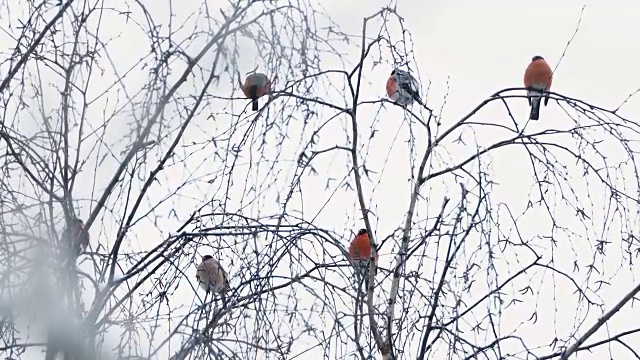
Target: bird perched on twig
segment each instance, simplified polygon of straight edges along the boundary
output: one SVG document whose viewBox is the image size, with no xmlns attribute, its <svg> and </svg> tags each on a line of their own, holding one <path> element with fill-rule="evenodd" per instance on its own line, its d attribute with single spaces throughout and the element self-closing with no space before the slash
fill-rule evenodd
<svg viewBox="0 0 640 360">
<path fill-rule="evenodd" d="M 386 91 L 390 100 L 401 106 L 407 106 L 411 104 L 415 101 L 422 105 L 422 101 L 420 98 L 418 81 L 408 72 L 400 69 L 394 69 L 391 73 L 386 84 Z"/>
<path fill-rule="evenodd" d="M 216 260 L 210 255 L 205 255 L 202 258 L 202 262 L 197 267 L 197 272 L 196 277 L 201 288 L 207 291 L 207 295 L 211 292 L 223 295 L 231 288 L 228 281 L 228 276 L 226 272 L 217 260 Z M 223 296 L 223 301 L 225 300 Z"/>
<path fill-rule="evenodd" d="M 525 71 L 524 78 L 524 85 L 527 89 L 528 101 L 531 107 L 530 120 L 538 120 L 539 116 L 541 100 L 544 92 L 546 92 L 544 103 L 546 107 L 549 100 L 548 90 L 549 92 L 552 84 L 552 70 L 542 56 L 534 56 Z"/>
<path fill-rule="evenodd" d="M 247 76 L 244 83 L 242 85 L 242 90 L 244 94 L 247 98 L 251 99 L 252 105 L 252 110 L 257 111 L 259 107 L 258 99 L 263 96 L 267 94 L 271 91 L 271 82 L 269 78 L 265 74 L 261 73 L 254 73 Z"/>
<path fill-rule="evenodd" d="M 90 236 L 87 230 L 85 229 L 83 220 L 74 217 L 70 219 L 70 226 L 63 231 L 62 238 L 67 245 L 71 251 L 71 254 L 76 258 L 80 255 L 85 252 L 89 244 L 90 240 Z"/>
<path fill-rule="evenodd" d="M 350 244 L 349 249 L 349 258 L 354 262 L 357 283 L 360 284 L 364 277 L 365 288 L 368 289 L 368 272 L 371 253 L 371 242 L 368 233 L 366 229 L 360 229 Z M 378 260 L 378 254 L 376 250 L 375 258 L 376 256 L 376 263 Z"/>
</svg>

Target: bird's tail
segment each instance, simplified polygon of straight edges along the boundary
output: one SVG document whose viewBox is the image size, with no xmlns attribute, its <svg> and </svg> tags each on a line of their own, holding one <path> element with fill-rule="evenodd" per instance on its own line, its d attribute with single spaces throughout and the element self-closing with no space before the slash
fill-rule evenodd
<svg viewBox="0 0 640 360">
<path fill-rule="evenodd" d="M 252 109 L 253 111 L 257 111 L 259 107 L 258 98 L 257 94 L 258 86 L 256 85 L 251 85 L 249 89 L 249 94 L 252 101 Z"/>
<path fill-rule="evenodd" d="M 369 288 L 369 268 L 367 260 L 360 260 L 356 261 L 356 265 L 354 270 L 355 276 L 354 275 L 355 281 L 355 286 L 358 291 L 358 295 L 365 297 L 368 292 Z"/>
<path fill-rule="evenodd" d="M 529 115 L 530 120 L 539 120 L 539 116 L 541 101 L 541 97 L 539 96 L 534 96 L 531 100 L 531 108 L 530 117 Z"/>
<path fill-rule="evenodd" d="M 419 105 L 424 107 L 425 106 L 423 102 L 418 93 L 413 92 L 412 95 L 413 98 Z"/>
<path fill-rule="evenodd" d="M 367 270 L 366 264 L 361 263 L 360 261 L 356 261 L 356 265 L 354 270 L 356 282 L 359 284 L 360 283 L 366 278 Z"/>
</svg>

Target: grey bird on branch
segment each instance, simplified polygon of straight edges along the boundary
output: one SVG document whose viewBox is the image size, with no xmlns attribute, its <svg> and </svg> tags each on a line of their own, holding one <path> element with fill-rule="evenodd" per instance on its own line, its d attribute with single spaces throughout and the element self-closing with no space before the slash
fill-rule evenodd
<svg viewBox="0 0 640 360">
<path fill-rule="evenodd" d="M 210 255 L 204 255 L 202 258 L 202 262 L 197 267 L 196 278 L 201 288 L 205 290 L 208 294 L 212 292 L 222 296 L 223 303 L 226 303 L 226 294 L 230 289 L 227 273 L 217 260 Z"/>
</svg>

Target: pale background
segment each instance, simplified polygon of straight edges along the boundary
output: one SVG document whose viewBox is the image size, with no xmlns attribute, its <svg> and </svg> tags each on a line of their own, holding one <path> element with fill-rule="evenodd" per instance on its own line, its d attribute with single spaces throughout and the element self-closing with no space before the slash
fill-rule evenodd
<svg viewBox="0 0 640 360">
<path fill-rule="evenodd" d="M 502 88 L 522 86 L 522 73 L 533 55 L 543 55 L 555 69 L 553 91 L 613 110 L 640 87 L 640 41 L 640 3 L 630 1 L 424 1 L 405 0 L 393 3 L 411 34 L 409 66 L 428 92 L 427 105 L 441 115 L 444 128 L 456 122 L 487 97 Z M 536 244 L 546 260 L 556 259 L 556 267 L 570 274 L 575 260 L 583 268 L 593 262 L 599 270 L 587 277 L 584 272 L 572 276 L 581 287 L 605 282 L 596 294 L 588 294 L 604 308 L 590 308 L 578 301 L 568 280 L 538 267 L 504 290 L 508 295 L 530 285 L 536 293 L 502 314 L 499 329 L 503 336 L 513 332 L 525 340 L 537 357 L 554 352 L 548 346 L 555 336 L 565 338 L 577 328 L 580 335 L 637 283 L 636 276 L 622 242 L 621 225 L 612 220 L 604 220 L 603 203 L 608 197 L 596 181 L 587 186 L 574 160 L 561 156 L 574 178 L 562 188 L 574 190 L 594 223 L 586 229 L 576 220 L 575 211 L 560 204 L 554 211 L 555 218 L 577 234 L 573 238 L 561 232 L 553 234 L 558 246 L 551 252 L 548 236 L 552 235 L 549 217 L 540 209 L 530 210 L 518 223 L 522 238 L 539 237 Z M 403 224 L 410 193 L 407 141 L 409 127 L 400 108 L 388 106 L 380 111 L 378 104 L 359 107 L 360 144 L 364 141 L 368 167 L 377 172 L 373 182 L 366 181 L 365 197 L 375 215 L 371 219 L 377 239 L 386 237 Z M 125 251 L 149 250 L 175 231 L 197 207 L 222 194 L 223 181 L 206 182 L 219 175 L 220 165 L 212 154 L 215 147 L 209 144 L 178 149 L 175 163 L 164 171 L 136 218 L 148 212 L 160 200 L 171 195 L 171 200 L 152 210 L 156 212 L 136 223 L 125 240 Z M 234 186 L 229 192 L 228 211 L 244 208 L 245 215 L 263 216 L 279 214 L 279 205 L 292 183 L 297 157 L 308 141 L 311 132 L 335 113 L 325 109 L 303 127 L 301 118 L 288 120 L 285 140 L 272 135 L 263 157 L 277 159 L 271 172 L 266 161 L 248 168 L 248 155 L 238 161 Z M 337 234 L 346 248 L 354 230 L 363 226 L 354 190 L 334 189 L 347 174 L 347 153 L 322 154 L 313 164 L 319 176 L 303 176 L 299 191 L 287 209 L 303 211 L 303 219 Z M 113 108 L 115 99 L 135 96 L 146 82 L 147 70 L 138 66 L 123 82 L 114 87 L 108 104 L 105 96 L 95 106 L 95 130 L 107 140 L 83 148 L 89 160 L 76 183 L 75 195 L 79 216 L 86 218 L 119 162 L 127 142 L 118 142 L 131 131 L 128 124 L 134 122 L 129 108 L 117 115 L 105 131 L 100 128 L 103 107 Z M 491 205 L 505 233 L 515 236 L 503 204 L 508 204 L 514 216 L 523 212 L 529 198 L 536 195 L 529 159 L 521 149 L 511 146 L 483 159 L 492 172 Z M 109 69 L 97 83 L 112 84 L 114 68 L 122 75 L 146 56 L 150 48 L 140 30 L 120 17 L 105 16 L 101 29 L 102 39 L 113 37 L 109 45 Z M 335 45 L 348 54 L 348 70 L 359 57 L 362 19 L 389 4 L 385 1 L 327 1 L 322 6 L 344 33 L 354 36 L 352 45 Z M 182 275 L 178 289 L 170 293 L 174 323 L 200 301 L 194 293 L 195 260 L 212 249 L 188 249 L 180 268 L 191 281 Z M 432 165 L 436 170 L 475 153 L 474 141 L 484 146 L 506 137 L 502 132 L 480 128 L 462 135 L 467 147 L 454 143 L 455 134 L 439 152 L 441 158 Z M 485 293 L 486 286 L 502 281 L 532 260 L 530 254 L 503 253 L 494 264 L 500 280 L 490 280 L 486 273 L 478 272 L 478 286 L 468 293 L 457 288 L 469 305 Z M 459 180 L 436 179 L 421 191 L 429 200 L 419 205 L 418 219 L 437 216 L 444 194 L 452 198 L 451 211 L 460 199 Z M 99 243 L 110 249 L 124 205 L 122 195 L 110 197 L 109 204 L 115 210 L 102 213 L 91 227 L 92 249 Z M 369 60 L 364 67 L 361 101 L 384 98 L 384 83 L 392 67 L 390 54 L 383 54 L 384 62 L 373 69 Z M 218 115 L 215 121 L 207 118 L 211 108 L 197 116 L 182 143 L 203 142 L 231 126 L 232 118 Z M 305 358 L 351 358 L 353 349 L 347 344 L 338 351 L 325 353 L 311 336 L 303 336 L 294 343 L 290 358 L 303 352 Z M 586 343 L 591 343 L 623 331 L 635 329 L 640 318 L 631 303 Z M 529 125 L 531 131 L 571 126 L 571 121 L 554 101 L 541 109 L 540 121 Z M 344 86 L 339 77 L 326 77 L 311 89 L 314 95 L 344 106 Z M 320 132 L 316 150 L 346 142 L 343 128 L 351 129 L 345 117 Z M 579 353 L 579 359 L 632 359 L 632 353 L 617 344 Z M 213 249 L 232 276 L 246 270 L 251 258 L 250 251 L 234 255 Z M 473 121 L 509 124 L 503 105 L 495 101 L 476 114 Z M 431 281 L 436 254 L 443 255 L 446 249 L 428 245 L 425 263 L 409 262 L 407 271 L 418 270 Z M 484 240 L 476 239 L 458 259 L 459 270 L 471 260 L 486 268 L 486 254 L 476 250 Z M 198 1 L 173 2 L 174 23 L 184 22 L 197 9 Z M 336 258 L 321 254 L 321 244 L 300 245 L 317 260 L 343 261 L 334 245 L 324 250 Z M 146 1 L 156 23 L 167 23 L 168 1 Z M 237 68 L 243 74 L 255 68 L 256 51 L 248 42 Z M 247 101 L 217 100 L 214 111 L 240 113 Z M 631 163 L 621 170 L 629 179 L 614 179 L 617 184 L 625 183 L 629 194 L 638 194 Z M 619 113 L 633 120 L 640 112 L 640 97 L 632 97 Z M 529 112 L 525 99 L 510 101 L 515 118 L 524 123 Z M 231 81 L 225 76 L 209 92 L 222 97 L 231 96 Z M 59 94 L 54 88 L 43 87 L 44 108 L 58 106 Z M 517 341 L 503 343 L 503 354 L 528 359 Z M 487 330 L 463 335 L 481 345 L 489 344 L 494 338 Z M 20 127 L 25 135 L 39 128 L 36 113 L 30 123 L 25 109 Z M 343 268 L 326 277 L 343 287 L 349 280 L 350 270 Z M 15 46 L 8 34 L 7 17 L 3 14 L 1 42 L 3 50 Z M 391 268 L 394 254 L 389 245 L 380 252 L 380 267 Z M 310 319 L 316 332 L 333 328 L 332 320 L 324 320 L 318 315 Z M 625 225 L 638 232 L 637 208 L 630 204 Z M 407 340 L 404 358 L 414 358 L 419 342 L 418 335 Z M 595 238 L 610 241 L 605 257 L 593 254 Z M 424 150 L 424 131 L 413 124 L 417 155 Z M 280 265 L 278 274 L 288 276 L 304 272 L 303 266 Z M 603 148 L 613 163 L 621 161 L 619 146 L 612 144 Z M 443 344 L 431 359 L 465 358 L 460 354 L 450 354 Z M 328 55 L 322 64 L 322 69 L 343 68 L 337 57 Z M 297 295 L 302 308 L 316 302 L 308 290 Z M 397 21 L 389 24 L 394 41 L 402 40 Z M 186 49 L 192 55 L 205 42 L 202 36 Z M 626 342 L 639 351 L 640 336 L 631 335 Z M 256 192 L 247 194 L 243 181 L 258 183 Z M 172 84 L 185 65 L 178 63 L 169 78 Z M 202 86 L 201 80 L 191 78 L 185 88 Z M 167 358 L 170 353 L 166 347 L 157 352 L 158 359 Z M 119 340 L 115 333 L 105 346 L 106 351 Z M 567 48 L 585 4 L 578 32 Z M 85 259 L 80 268 L 93 272 L 93 265 Z M 376 34 L 379 20 L 370 25 L 369 36 Z M 372 126 L 379 130 L 369 144 L 368 135 Z M 173 135 L 179 124 L 166 118 Z M 146 176 L 155 164 L 158 153 L 141 176 Z M 209 54 L 201 63 L 204 68 L 214 60 Z M 110 6 L 125 9 L 124 1 L 115 1 Z M 229 144 L 239 141 L 243 132 L 236 132 Z M 177 350 L 179 339 L 172 339 L 171 353 Z M 270 111 L 276 112 L 283 102 L 273 102 Z M 348 300 L 335 306 L 348 312 Z M 138 9 L 131 18 L 145 22 Z M 37 349 L 26 359 L 42 358 Z M 282 142 L 282 152 L 275 152 L 273 145 Z M 536 308 L 536 323 L 527 322 Z M 177 36 L 185 38 L 192 30 L 186 29 Z M 95 87 L 94 97 L 107 87 Z M 19 17 L 13 2 L 12 17 Z M 133 299 L 143 301 L 144 291 Z M 326 190 L 328 177 L 335 182 Z M 217 15 L 217 4 L 208 4 Z M 241 119 L 246 126 L 252 115 Z M 286 76 L 278 72 L 280 82 Z"/>
</svg>

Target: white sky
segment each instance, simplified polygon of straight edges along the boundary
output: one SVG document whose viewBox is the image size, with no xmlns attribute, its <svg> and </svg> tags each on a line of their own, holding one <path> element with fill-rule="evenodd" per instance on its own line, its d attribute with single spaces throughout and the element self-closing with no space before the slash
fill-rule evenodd
<svg viewBox="0 0 640 360">
<path fill-rule="evenodd" d="M 638 19 L 640 5 L 631 1 L 552 1 L 525 2 L 503 1 L 403 1 L 398 3 L 397 10 L 406 19 L 405 27 L 411 31 L 415 53 L 411 68 L 418 68 L 422 83 L 431 82 L 428 103 L 433 108 L 439 108 L 448 89 L 447 105 L 443 113 L 443 124 L 451 124 L 467 113 L 483 99 L 501 88 L 521 86 L 523 71 L 533 55 L 543 55 L 554 69 L 575 31 L 582 7 L 586 4 L 579 30 L 556 70 L 553 87 L 555 91 L 609 108 L 617 108 L 628 95 L 640 88 L 640 73 L 633 70 L 640 59 L 640 44 L 630 39 L 640 30 Z M 554 326 L 561 336 L 576 326 L 576 304 L 568 300 L 571 292 L 562 290 L 568 286 L 560 280 L 556 285 L 555 300 L 549 286 L 540 288 L 540 273 L 527 275 L 541 292 L 538 301 L 538 323 L 519 328 L 518 333 L 542 345 L 554 338 Z M 494 178 L 500 185 L 495 191 L 493 201 L 503 201 L 521 211 L 530 192 L 531 176 L 529 163 L 523 152 L 503 151 L 492 155 Z M 619 251 L 610 248 L 602 276 L 611 286 L 599 293 L 606 309 L 610 309 L 621 296 L 633 287 L 635 273 L 620 265 Z M 377 190 L 376 197 L 378 215 L 382 220 L 378 224 L 379 238 L 400 224 L 400 218 L 406 205 L 407 196 L 399 200 L 393 184 L 388 191 Z M 350 33 L 359 34 L 361 23 L 352 20 L 374 12 L 381 4 L 372 1 L 366 6 L 360 3 L 333 2 L 329 9 Z M 561 243 L 555 257 L 566 258 L 566 264 L 558 266 L 570 272 L 574 258 L 586 261 L 591 257 L 587 242 L 573 242 L 573 249 Z M 636 313 L 628 308 L 613 318 L 607 330 L 603 329 L 587 343 L 603 338 L 606 330 L 612 334 L 634 328 Z M 566 115 L 554 104 L 541 110 L 541 122 L 529 125 L 535 129 L 566 125 Z M 581 352 L 579 359 L 630 358 L 631 354 L 619 346 L 613 349 L 603 347 L 592 353 Z M 549 223 L 535 214 L 519 224 L 528 234 L 549 235 Z M 504 122 L 508 120 L 501 105 L 490 105 L 476 115 L 476 121 Z M 505 330 L 531 316 L 533 304 L 529 303 L 520 310 L 505 316 Z M 516 118 L 525 121 L 528 113 L 527 104 L 523 99 L 512 106 Z M 620 113 L 633 117 L 640 109 L 640 102 L 637 97 L 627 103 Z M 383 121 L 391 121 L 400 113 L 394 109 L 382 113 Z M 597 310 L 580 326 L 580 334 L 595 321 Z M 381 69 L 369 80 L 381 82 L 389 69 Z M 574 182 L 573 187 L 583 199 L 587 190 Z M 617 249 L 621 245 L 619 236 L 609 239 Z M 563 220 L 575 226 L 573 213 Z M 480 137 L 480 142 L 485 144 L 494 139 Z M 637 343 L 638 338 L 629 337 L 628 344 Z M 549 285 L 551 277 L 547 272 L 544 282 Z M 383 96 L 383 86 L 379 84 L 378 96 Z M 604 151 L 616 153 L 615 147 L 611 146 Z M 434 207 L 440 206 L 440 197 L 436 197 Z M 386 171 L 396 175 L 391 164 Z M 601 231 L 594 238 L 604 238 Z M 601 194 L 591 193 L 595 199 Z M 581 308 L 578 318 L 585 313 Z M 615 273 L 616 279 L 608 280 Z"/>
<path fill-rule="evenodd" d="M 640 4 L 635 1 L 548 1 L 528 2 L 504 1 L 402 0 L 396 7 L 411 35 L 414 54 L 406 60 L 426 90 L 430 82 L 427 104 L 439 113 L 446 93 L 447 99 L 442 114 L 443 127 L 455 123 L 489 95 L 502 88 L 522 86 L 522 73 L 533 55 L 543 55 L 554 69 L 577 25 L 582 7 L 586 4 L 578 32 L 554 74 L 553 91 L 607 108 L 616 108 L 631 93 L 640 88 L 640 46 L 635 34 L 640 34 Z M 407 137 L 409 128 L 400 110 L 389 106 L 378 113 L 378 105 L 359 108 L 360 141 L 370 148 L 366 165 L 379 173 L 374 183 L 366 184 L 365 198 L 371 202 L 375 235 L 380 240 L 402 225 L 409 198 Z M 504 291 L 509 294 L 530 285 L 538 295 L 504 312 L 500 327 L 504 336 L 514 330 L 532 346 L 546 346 L 556 336 L 565 337 L 578 327 L 580 335 L 601 313 L 577 303 L 567 280 L 538 269 Z M 211 197 L 221 198 L 220 183 L 206 184 L 219 167 L 210 144 L 190 157 L 188 164 L 167 169 L 140 212 L 147 212 L 152 205 L 175 189 L 180 194 L 156 210 L 157 217 L 150 216 L 132 227 L 126 250 L 150 249 L 180 225 L 169 213 L 173 208 L 183 222 L 196 207 Z M 344 155 L 325 155 L 316 162 L 320 176 L 302 178 L 303 205 L 296 196 L 291 208 L 304 208 L 304 219 L 344 237 L 342 245 L 346 247 L 352 231 L 363 226 L 354 191 L 325 190 L 328 177 L 340 180 L 346 175 Z M 530 195 L 534 193 L 529 160 L 524 152 L 509 148 L 487 157 L 495 183 L 491 202 L 506 233 L 512 227 L 500 202 L 510 204 L 515 215 L 522 212 Z M 617 223 L 610 231 L 602 231 L 602 223 L 584 231 L 570 211 L 559 219 L 578 234 L 588 234 L 590 239 L 605 238 L 612 242 L 606 260 L 595 257 L 601 272 L 590 277 L 590 286 L 602 279 L 609 284 L 592 296 L 608 310 L 634 285 L 636 274 L 620 256 L 622 247 Z M 293 163 L 311 132 L 334 113 L 325 110 L 304 129 L 294 119 L 286 131 L 290 137 L 284 141 L 276 179 L 262 168 L 260 178 L 271 179 L 265 195 L 245 209 L 247 213 L 264 215 L 278 213 L 276 191 L 286 192 L 293 176 Z M 103 135 L 115 150 L 96 170 L 96 161 L 107 151 L 103 143 L 100 152 L 91 152 L 86 144 L 84 156 L 90 158 L 76 190 L 76 198 L 96 198 L 121 160 L 125 144 L 112 145 L 130 131 L 128 123 L 133 121 L 129 108 L 115 118 Z M 145 39 L 132 24 L 115 17 L 104 20 L 102 37 L 107 38 L 123 33 L 110 44 L 110 58 L 121 75 L 149 52 Z M 328 0 L 321 3 L 345 34 L 360 35 L 362 19 L 388 3 L 376 0 L 356 2 Z M 570 274 L 575 260 L 583 267 L 592 260 L 592 246 L 585 240 L 554 234 L 559 244 L 554 253 L 558 266 Z M 422 191 L 430 200 L 419 205 L 419 219 L 436 216 L 444 194 L 452 198 L 450 212 L 459 199 L 459 186 L 451 178 L 436 180 Z M 111 211 L 99 216 L 91 229 L 93 250 L 98 242 L 110 247 L 117 231 L 118 213 L 123 211 L 123 194 L 110 200 Z M 539 209 L 519 221 L 523 238 L 542 237 L 535 242 L 548 261 L 553 256 L 549 249 L 550 222 Z M 372 69 L 370 61 L 364 68 L 365 87 L 362 100 L 375 100 L 384 96 L 384 83 L 392 68 L 388 52 L 382 64 Z M 196 118 L 183 143 L 208 139 L 229 127 L 233 120 L 219 115 L 215 120 L 207 119 L 210 108 Z M 588 193 L 594 205 L 592 219 L 602 218 L 601 203 L 606 195 L 597 183 L 587 188 L 572 159 L 566 163 L 575 177 L 564 190 L 572 188 L 583 202 Z M 586 343 L 636 327 L 640 317 L 629 305 Z M 553 100 L 541 110 L 540 121 L 529 125 L 530 131 L 570 126 L 570 120 Z M 532 260 L 526 255 L 507 252 L 495 260 L 500 282 Z M 247 205 L 248 199 L 239 200 L 243 180 L 258 170 L 248 170 L 246 158 L 240 160 L 235 188 L 229 193 L 231 208 L 237 209 Z M 486 253 L 473 251 L 483 239 L 473 238 L 460 255 L 456 276 L 472 261 L 487 267 Z M 171 295 L 174 306 L 182 306 L 174 316 L 186 313 L 197 300 L 190 285 L 182 280 L 178 291 Z M 316 150 L 345 141 L 342 128 L 351 126 L 342 118 L 321 134 Z M 617 345 L 579 353 L 579 359 L 630 358 L 633 354 Z M 443 256 L 446 249 L 430 242 L 426 261 L 419 270 L 417 262 L 409 263 L 407 271 L 417 270 L 431 280 L 436 254 Z M 475 121 L 509 124 L 503 105 L 491 104 L 474 116 Z M 219 255 L 231 276 L 245 270 L 252 258 L 248 253 Z M 314 89 L 315 95 L 341 104 L 342 93 L 329 89 L 329 84 L 341 90 L 340 78 L 325 79 Z M 454 136 L 439 154 L 445 162 L 457 161 L 474 152 L 474 148 L 453 144 Z M 463 292 L 460 282 L 455 290 L 468 306 L 485 293 L 486 273 L 478 272 L 478 285 L 469 293 Z M 465 143 L 487 145 L 504 137 L 502 133 L 478 129 L 475 136 L 464 132 Z M 146 69 L 137 69 L 125 81 L 129 97 L 139 92 L 146 81 Z M 254 69 L 255 52 L 247 41 L 238 45 L 247 51 L 238 64 L 241 74 Z M 100 124 L 103 107 L 114 108 L 115 98 L 126 99 L 113 88 L 106 106 L 106 97 L 94 105 L 95 124 Z M 158 23 L 167 22 L 167 1 L 148 2 L 147 7 Z M 515 118 L 524 122 L 529 112 L 525 99 L 510 101 Z M 239 113 L 245 105 L 244 101 L 218 101 L 217 111 Z M 199 1 L 186 1 L 180 7 L 174 3 L 175 18 L 185 20 Z M 640 97 L 632 98 L 620 112 L 630 118 L 640 113 Z M 45 107 L 56 107 L 60 101 L 57 90 L 44 88 Z M 195 264 L 185 260 L 196 255 L 190 247 L 180 268 L 189 276 L 195 274 Z M 466 333 L 465 337 L 484 345 L 492 340 L 488 333 Z M 381 252 L 380 265 L 389 269 L 394 256 L 388 247 Z M 328 246 L 318 258 L 339 261 L 339 251 Z M 214 95 L 231 96 L 227 78 L 223 77 Z M 354 62 L 360 53 L 358 38 L 352 47 L 339 47 L 350 52 L 348 62 Z M 431 359 L 458 359 L 442 345 Z M 419 341 L 418 337 L 408 339 L 406 358 L 413 358 Z M 347 269 L 332 274 L 332 281 L 343 284 L 349 281 Z M 418 154 L 424 149 L 424 132 L 415 126 Z M 80 200 L 80 215 L 86 219 L 92 206 L 90 201 Z M 301 352 L 314 343 L 304 337 L 291 353 Z M 621 151 L 613 144 L 604 150 L 615 162 Z M 530 317 L 535 306 L 539 310 L 537 323 L 518 325 Z M 341 66 L 335 58 L 326 57 L 322 66 L 327 69 Z M 319 359 L 324 353 L 316 347 L 302 356 Z M 23 120 L 21 131 L 28 132 L 41 125 Z M 394 42 L 401 39 L 396 21 L 390 25 Z M 282 68 L 266 70 L 277 74 L 281 85 L 287 76 Z M 189 46 L 191 56 L 203 43 L 202 36 Z M 184 66 L 176 63 L 170 78 L 174 81 Z M 303 252 L 316 255 L 322 251 L 317 243 Z M 195 93 L 193 86 L 202 86 L 198 79 L 189 79 L 189 93 Z M 179 149 L 176 159 L 185 158 L 193 149 Z M 301 291 L 304 306 L 314 302 L 308 293 Z M 379 130 L 374 139 L 367 144 L 370 126 Z M 282 102 L 275 102 L 270 110 L 276 118 Z M 5 36 L 0 41 L 4 49 L 14 46 Z M 167 112 L 167 122 L 174 130 L 178 125 Z M 100 81 L 104 85 L 114 81 L 109 73 Z M 280 271 L 287 273 L 304 271 L 294 266 Z M 214 60 L 209 54 L 201 63 L 204 68 Z M 640 341 L 640 336 L 626 338 L 631 346 Z M 584 269 L 574 279 L 584 285 Z M 187 28 L 178 35 L 186 38 L 193 29 Z M 98 86 L 92 89 L 95 97 L 105 89 Z M 536 356 L 548 355 L 550 350 L 538 350 Z M 198 257 L 211 250 L 197 249 Z M 368 36 L 378 33 L 373 24 Z M 629 221 L 638 229 L 637 217 Z M 188 179 L 189 185 L 176 189 Z M 323 327 L 316 316 L 315 326 Z M 418 310 L 426 304 L 413 304 Z M 511 350 L 506 344 L 503 356 Z M 240 133 L 231 136 L 237 142 Z M 168 353 L 159 352 L 160 360 Z M 354 351 L 348 346 L 340 351 Z M 432 164 L 438 170 L 443 164 Z M 517 358 L 528 358 L 520 352 Z"/>
</svg>

